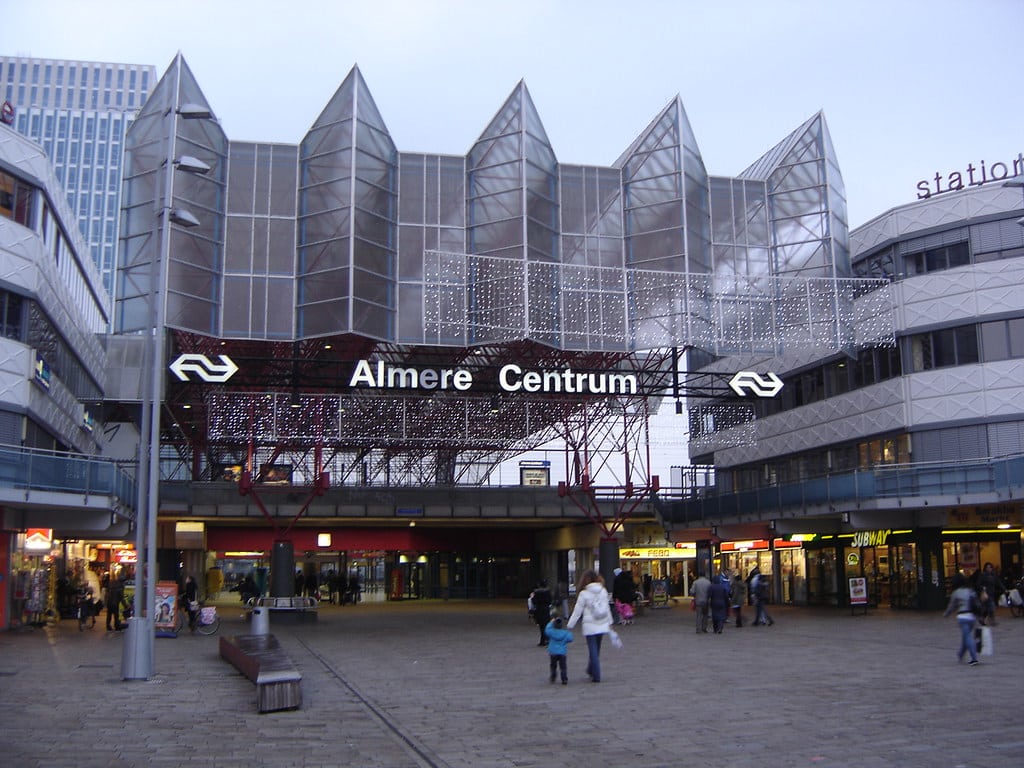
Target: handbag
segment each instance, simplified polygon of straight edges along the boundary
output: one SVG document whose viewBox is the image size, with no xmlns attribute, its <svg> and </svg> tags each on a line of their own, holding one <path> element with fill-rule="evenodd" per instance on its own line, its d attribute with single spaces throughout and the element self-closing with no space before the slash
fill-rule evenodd
<svg viewBox="0 0 1024 768">
<path fill-rule="evenodd" d="M 199 611 L 200 607 L 198 601 L 190 601 L 188 604 L 188 610 L 191 612 Z"/>
<path fill-rule="evenodd" d="M 992 637 L 992 631 L 990 626 L 981 626 L 980 629 L 981 642 L 979 651 L 982 656 L 990 656 L 994 655 L 994 651 Z"/>
</svg>

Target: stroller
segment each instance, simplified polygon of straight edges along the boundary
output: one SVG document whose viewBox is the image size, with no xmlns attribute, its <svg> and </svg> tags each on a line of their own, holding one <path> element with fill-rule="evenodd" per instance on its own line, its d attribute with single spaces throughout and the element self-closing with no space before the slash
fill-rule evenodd
<svg viewBox="0 0 1024 768">
<path fill-rule="evenodd" d="M 615 599 L 614 603 L 616 611 L 620 619 L 620 623 L 624 625 L 632 625 L 635 613 L 632 605 Z"/>
</svg>

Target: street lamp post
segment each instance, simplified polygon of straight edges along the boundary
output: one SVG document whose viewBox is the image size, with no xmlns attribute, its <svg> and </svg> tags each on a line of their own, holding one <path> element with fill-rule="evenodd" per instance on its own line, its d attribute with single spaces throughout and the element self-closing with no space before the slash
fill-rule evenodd
<svg viewBox="0 0 1024 768">
<path fill-rule="evenodd" d="M 148 364 L 141 413 L 137 511 L 136 516 L 136 549 L 137 555 L 133 617 L 128 622 L 122 661 L 122 679 L 151 679 L 154 669 L 156 551 L 160 472 L 160 428 L 164 383 L 166 319 L 166 296 L 171 246 L 171 224 L 193 228 L 201 223 L 190 212 L 173 204 L 174 171 L 203 174 L 211 170 L 209 165 L 191 156 L 174 159 L 178 119 L 211 119 L 209 110 L 198 105 L 187 104 L 167 111 L 167 148 L 164 164 L 164 189 L 156 212 L 160 229 L 159 248 L 154 251 L 150 266 L 150 338 L 147 347 Z"/>
</svg>

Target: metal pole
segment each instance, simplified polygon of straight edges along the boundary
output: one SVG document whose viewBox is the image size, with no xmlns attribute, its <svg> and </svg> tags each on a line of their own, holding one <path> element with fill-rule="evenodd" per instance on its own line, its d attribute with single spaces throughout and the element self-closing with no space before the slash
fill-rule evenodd
<svg viewBox="0 0 1024 768">
<path fill-rule="evenodd" d="M 164 190 L 162 199 L 158 199 L 157 221 L 160 227 L 159 250 L 153 256 L 151 268 L 149 368 L 141 415 L 140 448 L 139 504 L 136 514 L 137 535 L 136 542 L 137 559 L 135 580 L 134 615 L 128 626 L 122 668 L 122 679 L 148 679 L 153 676 L 155 627 L 154 623 L 157 531 L 160 471 L 160 429 L 164 376 L 165 297 L 167 267 L 170 255 L 170 230 L 173 195 L 174 156 L 177 116 L 176 106 L 173 102 L 164 115 L 167 122 L 167 143 L 164 167 Z M 173 91 L 177 100 L 178 86 L 176 82 Z"/>
</svg>

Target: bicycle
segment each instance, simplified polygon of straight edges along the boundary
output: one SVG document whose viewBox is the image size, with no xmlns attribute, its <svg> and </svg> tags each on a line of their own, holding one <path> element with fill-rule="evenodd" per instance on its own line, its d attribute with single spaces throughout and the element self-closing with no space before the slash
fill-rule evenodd
<svg viewBox="0 0 1024 768">
<path fill-rule="evenodd" d="M 192 629 L 202 635 L 212 635 L 218 631 L 220 624 L 220 619 L 215 606 L 201 606 L 196 612 L 196 618 L 195 623 Z M 176 632 L 181 633 L 186 628 L 188 621 L 188 612 L 186 608 L 182 608 L 177 611 L 176 628 Z"/>
<path fill-rule="evenodd" d="M 1010 610 L 1012 616 L 1017 617 L 1024 616 L 1024 599 L 1022 599 L 1021 585 L 1010 590 L 1006 594 L 1005 599 L 1006 603 Z"/>
</svg>

